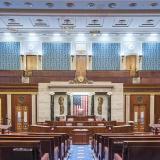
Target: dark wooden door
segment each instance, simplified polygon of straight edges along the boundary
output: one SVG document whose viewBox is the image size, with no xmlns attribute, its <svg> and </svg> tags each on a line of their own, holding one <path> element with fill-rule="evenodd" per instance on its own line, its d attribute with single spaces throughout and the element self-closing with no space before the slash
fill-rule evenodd
<svg viewBox="0 0 160 160">
<path fill-rule="evenodd" d="M 0 95 L 0 124 L 7 124 L 8 122 L 7 109 L 7 96 L 5 95 Z"/>
<path fill-rule="evenodd" d="M 12 122 L 13 130 L 18 132 L 27 131 L 28 131 L 29 125 L 31 124 L 32 120 L 32 108 L 31 103 L 32 105 L 31 99 L 31 95 L 12 95 Z"/>
</svg>

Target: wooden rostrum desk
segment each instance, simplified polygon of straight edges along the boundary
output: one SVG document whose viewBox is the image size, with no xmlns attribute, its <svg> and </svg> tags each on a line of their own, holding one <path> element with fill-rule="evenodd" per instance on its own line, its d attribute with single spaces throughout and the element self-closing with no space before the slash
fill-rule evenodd
<svg viewBox="0 0 160 160">
<path fill-rule="evenodd" d="M 88 129 L 73 129 L 72 132 L 72 144 L 89 144 L 89 137 L 90 133 Z"/>
</svg>

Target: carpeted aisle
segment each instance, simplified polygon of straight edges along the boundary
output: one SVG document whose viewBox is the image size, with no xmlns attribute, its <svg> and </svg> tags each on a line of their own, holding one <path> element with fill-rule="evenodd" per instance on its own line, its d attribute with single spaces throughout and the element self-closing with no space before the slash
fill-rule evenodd
<svg viewBox="0 0 160 160">
<path fill-rule="evenodd" d="M 93 151 L 91 150 L 91 146 L 89 145 L 71 145 L 70 152 L 69 150 L 69 155 L 67 160 L 94 160 Z"/>
</svg>

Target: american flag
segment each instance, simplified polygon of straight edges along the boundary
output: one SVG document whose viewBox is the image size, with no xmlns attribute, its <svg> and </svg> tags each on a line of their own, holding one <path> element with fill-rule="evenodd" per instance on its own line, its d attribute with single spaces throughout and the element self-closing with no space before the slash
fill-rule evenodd
<svg viewBox="0 0 160 160">
<path fill-rule="evenodd" d="M 73 98 L 73 115 L 78 116 L 87 116 L 88 114 L 88 96 L 86 95 L 74 95 Z"/>
</svg>

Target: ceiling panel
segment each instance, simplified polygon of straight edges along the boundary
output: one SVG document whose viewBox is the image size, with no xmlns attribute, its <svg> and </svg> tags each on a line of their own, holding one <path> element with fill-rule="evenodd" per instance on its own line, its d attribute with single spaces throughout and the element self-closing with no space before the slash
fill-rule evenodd
<svg viewBox="0 0 160 160">
<path fill-rule="evenodd" d="M 39 32 L 45 32 L 43 33 L 52 32 L 80 32 L 88 32 L 92 31 L 109 32 L 159 32 L 160 26 L 160 0 L 133 0 L 96 0 L 75 0 L 71 1 L 65 0 L 28 0 L 0 0 L 0 8 L 7 12 L 6 16 L 3 15 L 3 12 L 0 12 L 0 32 L 8 31 L 8 30 L 16 32 L 32 32 L 30 31 Z M 126 11 L 126 14 L 109 14 L 103 13 L 104 9 L 106 11 L 115 11 L 119 10 L 119 12 Z M 138 9 L 146 10 L 146 14 L 134 14 L 127 11 L 133 11 L 133 9 L 136 13 Z M 15 16 L 13 16 L 12 12 L 8 13 L 7 11 L 11 11 L 10 9 L 17 9 Z M 21 15 L 24 13 L 19 13 L 18 9 L 25 9 L 26 15 Z M 41 9 L 36 16 L 32 14 L 31 10 L 35 13 L 37 13 L 35 9 Z M 48 14 L 54 12 L 59 11 L 59 9 L 63 9 L 57 14 Z M 76 15 L 71 12 L 72 10 L 80 12 Z M 102 11 L 102 13 L 96 14 L 96 10 Z M 153 11 L 159 11 L 159 13 L 153 14 L 152 10 Z M 42 14 L 44 10 L 47 10 L 46 14 Z M 85 15 L 82 15 L 84 10 L 86 10 Z M 93 9 L 94 15 L 90 14 Z"/>
</svg>

